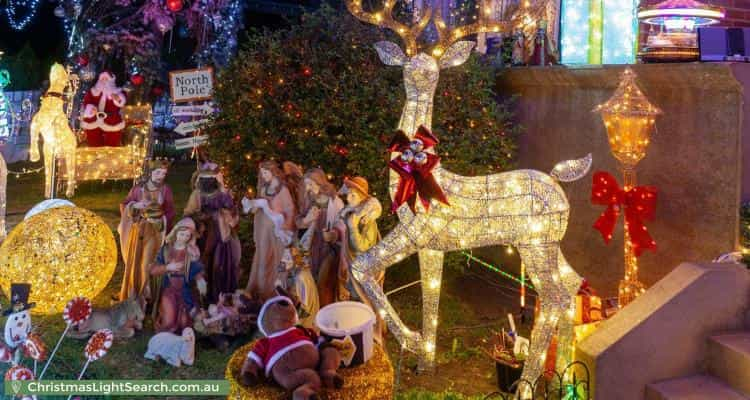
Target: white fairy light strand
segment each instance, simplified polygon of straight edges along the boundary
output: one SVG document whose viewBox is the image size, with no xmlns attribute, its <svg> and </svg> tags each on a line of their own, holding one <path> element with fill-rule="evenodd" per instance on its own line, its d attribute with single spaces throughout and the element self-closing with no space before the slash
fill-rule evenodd
<svg viewBox="0 0 750 400">
<path fill-rule="evenodd" d="M 26 28 L 26 26 L 35 18 L 39 4 L 39 0 L 7 0 L 6 15 L 10 26 L 15 30 L 20 31 Z M 25 7 L 27 10 L 27 14 L 19 19 L 18 14 L 18 6 Z"/>
</svg>

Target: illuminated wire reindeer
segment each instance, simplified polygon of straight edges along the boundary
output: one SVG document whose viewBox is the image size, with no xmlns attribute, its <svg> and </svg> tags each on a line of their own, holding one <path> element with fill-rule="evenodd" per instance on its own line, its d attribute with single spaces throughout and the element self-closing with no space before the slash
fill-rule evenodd
<svg viewBox="0 0 750 400">
<path fill-rule="evenodd" d="M 66 196 L 71 198 L 74 193 L 76 177 L 76 152 L 77 140 L 68 123 L 68 116 L 64 110 L 65 96 L 64 91 L 69 82 L 68 73 L 62 65 L 55 63 L 52 67 L 50 73 L 50 86 L 46 93 L 42 96 L 40 109 L 34 116 L 30 125 L 30 131 L 31 141 L 29 155 L 30 161 L 35 162 L 40 159 L 39 146 L 39 135 L 43 137 L 44 141 L 43 146 L 45 170 L 45 197 L 51 198 L 54 183 L 54 164 L 57 158 L 62 158 L 65 162 L 66 174 L 68 178 Z"/>
<path fill-rule="evenodd" d="M 539 296 L 541 311 L 531 335 L 530 359 L 526 362 L 522 378 L 533 383 L 542 371 L 545 354 L 553 334 L 558 328 L 558 365 L 566 365 L 570 357 L 574 297 L 582 280 L 566 262 L 558 246 L 567 228 L 569 205 L 565 194 L 557 181 L 575 181 L 587 173 L 591 163 L 590 157 L 559 163 L 549 175 L 534 170 L 521 170 L 487 176 L 465 177 L 454 174 L 437 165 L 432 172 L 436 183 L 443 191 L 446 204 L 436 200 L 429 203 L 429 211 L 412 212 L 409 207 L 401 206 L 398 210 L 400 222 L 383 240 L 354 261 L 353 274 L 403 347 L 419 354 L 421 370 L 431 369 L 434 364 L 443 256 L 443 252 L 492 245 L 512 245 L 517 248 Z M 483 12 L 476 22 L 469 25 L 448 29 L 438 7 L 434 13 L 428 7 L 411 28 L 394 20 L 391 14 L 396 0 L 385 0 L 383 11 L 369 12 L 362 10 L 361 0 L 349 0 L 346 7 L 359 20 L 393 30 L 404 41 L 406 53 L 392 42 L 378 42 L 375 47 L 384 64 L 403 67 L 407 98 L 398 129 L 411 136 L 422 126 L 430 129 L 433 100 L 440 69 L 460 65 L 468 59 L 474 43 L 457 40 L 465 36 L 482 32 L 498 32 L 506 28 L 505 23 L 487 22 Z M 408 330 L 374 278 L 386 268 L 415 253 L 419 254 L 422 289 L 423 320 L 421 333 Z M 418 51 L 417 38 L 432 19 L 437 30 L 438 41 L 429 54 Z M 396 192 L 397 182 L 391 174 L 391 193 Z M 417 150 L 425 144 L 417 142 Z M 480 9 L 489 5 L 484 1 Z"/>
</svg>

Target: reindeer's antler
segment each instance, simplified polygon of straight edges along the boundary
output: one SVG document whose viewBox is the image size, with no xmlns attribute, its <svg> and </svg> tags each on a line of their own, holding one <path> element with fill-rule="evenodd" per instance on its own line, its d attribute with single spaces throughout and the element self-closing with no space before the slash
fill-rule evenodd
<svg viewBox="0 0 750 400">
<path fill-rule="evenodd" d="M 477 21 L 469 25 L 459 26 L 449 29 L 442 16 L 442 10 L 440 6 L 435 9 L 434 21 L 438 36 L 438 42 L 432 51 L 434 56 L 440 56 L 454 43 L 460 38 L 474 34 L 486 32 L 499 32 L 507 28 L 508 22 L 502 22 L 492 21 L 488 18 L 492 13 L 491 3 L 487 0 L 480 0 L 480 12 L 477 18 Z"/>
<path fill-rule="evenodd" d="M 390 29 L 401 37 L 404 43 L 406 53 L 410 56 L 415 55 L 418 49 L 417 39 L 428 24 L 432 16 L 432 7 L 427 7 L 417 23 L 410 27 L 393 19 L 392 11 L 397 0 L 384 0 L 384 9 L 381 11 L 371 12 L 367 12 L 362 9 L 361 0 L 346 0 L 347 9 L 357 18 L 361 21 Z"/>
</svg>

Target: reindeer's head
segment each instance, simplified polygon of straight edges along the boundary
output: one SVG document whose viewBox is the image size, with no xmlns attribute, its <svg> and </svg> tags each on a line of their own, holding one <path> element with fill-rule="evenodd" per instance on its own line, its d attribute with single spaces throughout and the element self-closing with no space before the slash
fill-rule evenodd
<svg viewBox="0 0 750 400">
<path fill-rule="evenodd" d="M 62 93 L 64 89 L 68 82 L 68 73 L 62 65 L 58 63 L 54 63 L 51 68 L 50 73 L 50 82 L 49 91 L 54 92 Z"/>
<path fill-rule="evenodd" d="M 403 66 L 407 102 L 398 127 L 406 132 L 414 132 L 418 126 L 423 125 L 429 128 L 431 124 L 432 102 L 439 77 L 439 70 L 463 64 L 468 58 L 475 43 L 470 41 L 459 41 L 466 36 L 483 32 L 499 32 L 505 28 L 505 23 L 488 20 L 491 8 L 490 0 L 481 0 L 481 12 L 475 23 L 449 29 L 442 17 L 441 8 L 437 7 L 434 12 L 431 7 L 426 8 L 414 25 L 408 26 L 394 19 L 392 13 L 396 0 L 384 0 L 384 9 L 380 11 L 364 11 L 360 0 L 346 0 L 347 8 L 354 16 L 364 22 L 387 28 L 400 36 L 404 43 L 404 51 L 397 45 L 391 42 L 383 41 L 376 43 L 375 47 L 381 60 L 387 65 Z M 438 41 L 420 50 L 419 37 L 432 20 L 437 31 Z"/>
<path fill-rule="evenodd" d="M 416 100 L 414 96 L 428 96 L 432 99 L 439 77 L 439 70 L 463 64 L 469 57 L 475 43 L 470 41 L 459 41 L 451 45 L 445 53 L 436 56 L 421 52 L 409 58 L 397 44 L 387 41 L 376 42 L 375 47 L 382 62 L 389 66 L 403 66 L 404 78 L 408 100 Z"/>
</svg>

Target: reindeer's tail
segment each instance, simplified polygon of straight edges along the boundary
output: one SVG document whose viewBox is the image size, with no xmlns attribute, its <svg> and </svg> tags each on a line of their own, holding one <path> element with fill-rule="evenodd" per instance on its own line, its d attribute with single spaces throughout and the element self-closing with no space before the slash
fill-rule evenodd
<svg viewBox="0 0 750 400">
<path fill-rule="evenodd" d="M 579 159 L 562 161 L 556 165 L 550 173 L 550 175 L 559 181 L 564 182 L 571 182 L 582 178 L 589 172 L 592 162 L 592 156 L 590 152 L 584 157 Z"/>
</svg>

